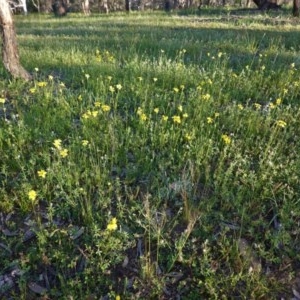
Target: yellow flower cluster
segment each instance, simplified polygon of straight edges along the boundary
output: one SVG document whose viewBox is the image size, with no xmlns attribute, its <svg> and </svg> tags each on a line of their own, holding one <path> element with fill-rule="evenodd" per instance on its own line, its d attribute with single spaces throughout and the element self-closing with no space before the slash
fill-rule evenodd
<svg viewBox="0 0 300 300">
<path fill-rule="evenodd" d="M 228 135 L 224 134 L 221 136 L 221 137 L 225 144 L 228 145 L 231 143 L 231 139 Z"/>
<path fill-rule="evenodd" d="M 116 84 L 118 85 L 112 86 L 113 85 L 109 86 L 109 90 L 112 94 L 113 93 L 117 90 L 119 91 L 123 88 L 121 84 Z"/>
<path fill-rule="evenodd" d="M 211 117 L 207 117 L 207 123 L 209 124 L 213 123 L 213 118 Z"/>
<path fill-rule="evenodd" d="M 58 150 L 59 155 L 63 158 L 67 157 L 68 155 L 68 149 L 64 148 L 62 148 L 62 143 L 61 139 L 56 139 L 56 141 L 55 139 L 53 143 L 54 147 Z"/>
<path fill-rule="evenodd" d="M 287 124 L 286 122 L 282 120 L 278 120 L 277 122 L 276 120 L 276 125 L 279 127 L 284 128 L 288 125 Z"/>
<path fill-rule="evenodd" d="M 99 112 L 98 110 L 92 110 L 94 111 L 88 110 L 87 112 L 82 115 L 83 120 L 84 119 L 95 118 L 98 116 Z"/>
<path fill-rule="evenodd" d="M 208 94 L 202 95 L 202 99 L 206 101 L 210 100 L 211 99 L 211 95 L 207 93 Z"/>
<path fill-rule="evenodd" d="M 141 107 L 138 107 L 137 111 L 137 115 L 139 116 L 140 121 L 145 122 L 147 120 L 147 116 L 143 111 Z"/>
<path fill-rule="evenodd" d="M 110 231 L 114 231 L 116 230 L 118 226 L 117 225 L 117 220 L 116 218 L 112 218 L 112 219 L 107 225 L 107 230 Z"/>
<path fill-rule="evenodd" d="M 89 141 L 87 140 L 82 140 L 81 144 L 82 142 L 82 146 L 86 147 L 87 145 L 88 147 Z"/>
<path fill-rule="evenodd" d="M 174 115 L 172 118 L 174 123 L 180 124 L 181 122 L 181 117 L 177 115 Z"/>
<path fill-rule="evenodd" d="M 64 148 L 65 149 L 61 149 L 59 152 L 60 156 L 64 158 L 68 156 L 68 150 Z"/>
<path fill-rule="evenodd" d="M 37 192 L 34 190 L 30 190 L 28 193 L 28 198 L 33 202 L 36 200 L 37 196 Z"/>
<path fill-rule="evenodd" d="M 55 139 L 53 143 L 54 147 L 59 150 L 61 149 L 61 145 L 62 141 L 61 139 Z"/>
<path fill-rule="evenodd" d="M 42 178 L 45 178 L 47 173 L 45 170 L 41 169 L 42 170 L 37 171 L 38 176 Z"/>
<path fill-rule="evenodd" d="M 87 110 L 82 116 L 83 119 L 95 118 L 99 115 L 100 111 L 98 110 Z M 102 112 L 108 112 L 112 109 L 111 108 L 110 106 L 105 104 L 101 104 L 101 102 L 97 101 L 94 104 L 95 108 L 101 108 Z"/>
<path fill-rule="evenodd" d="M 255 109 L 260 110 L 261 108 L 261 104 L 257 103 L 254 103 L 254 105 Z"/>
<path fill-rule="evenodd" d="M 46 87 L 47 86 L 47 82 L 38 82 L 37 85 L 39 87 Z"/>
<path fill-rule="evenodd" d="M 113 63 L 115 60 L 114 56 L 108 51 L 106 50 L 102 52 L 99 52 L 101 51 L 97 49 L 95 52 L 96 60 L 99 62 L 108 62 Z"/>
<path fill-rule="evenodd" d="M 166 122 L 167 120 L 168 122 L 169 117 L 165 115 L 162 115 L 162 121 Z"/>
</svg>

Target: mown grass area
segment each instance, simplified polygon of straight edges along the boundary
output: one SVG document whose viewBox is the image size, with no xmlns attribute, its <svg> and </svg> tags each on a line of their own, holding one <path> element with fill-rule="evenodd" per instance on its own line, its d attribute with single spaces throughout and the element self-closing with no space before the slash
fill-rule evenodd
<svg viewBox="0 0 300 300">
<path fill-rule="evenodd" d="M 14 81 L 0 68 L 0 223 L 0 298 L 7 299 L 281 299 L 289 299 L 300 294 L 300 228 L 299 182 L 300 164 L 300 45 L 299 21 L 289 17 L 289 12 L 266 14 L 203 10 L 199 13 L 183 14 L 158 12 L 83 16 L 72 14 L 60 19 L 47 15 L 19 16 L 15 18 L 22 64 L 35 75 L 32 82 Z"/>
</svg>

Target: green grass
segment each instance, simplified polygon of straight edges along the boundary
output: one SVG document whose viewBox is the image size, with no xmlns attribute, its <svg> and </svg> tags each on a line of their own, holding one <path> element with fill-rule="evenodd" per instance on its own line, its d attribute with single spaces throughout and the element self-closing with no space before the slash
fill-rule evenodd
<svg viewBox="0 0 300 300">
<path fill-rule="evenodd" d="M 1 66 L 0 97 L 0 204 L 2 233 L 0 237 L 0 297 L 16 299 L 98 299 L 105 296 L 111 299 L 175 299 L 179 296 L 183 299 L 276 299 L 293 296 L 299 272 L 300 217 L 299 160 L 300 138 L 300 40 L 299 22 L 289 17 L 289 12 L 237 15 L 233 10 L 203 10 L 199 13 L 167 14 L 161 12 L 83 16 L 74 14 L 58 19 L 48 15 L 16 16 L 20 57 L 25 68 L 34 74 L 33 82 L 12 81 Z M 12 280 L 15 286 L 3 285 L 4 276 Z"/>
</svg>

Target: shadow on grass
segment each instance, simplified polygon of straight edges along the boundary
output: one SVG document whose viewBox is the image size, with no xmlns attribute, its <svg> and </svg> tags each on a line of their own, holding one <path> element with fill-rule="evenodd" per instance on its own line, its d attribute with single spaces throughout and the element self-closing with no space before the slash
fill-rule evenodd
<svg viewBox="0 0 300 300">
<path fill-rule="evenodd" d="M 268 64 L 275 68 L 297 61 L 298 57 L 300 33 L 297 29 L 283 31 L 275 26 L 299 22 L 292 19 L 262 18 L 258 20 L 234 15 L 227 16 L 215 14 L 216 18 L 211 18 L 213 10 L 208 10 L 208 18 L 194 18 L 191 23 L 186 24 L 186 21 L 174 23 L 169 20 L 168 24 L 158 25 L 156 21 L 147 25 L 142 17 L 132 24 L 132 17 L 125 16 L 115 21 L 106 17 L 85 18 L 86 23 L 76 23 L 76 18 L 72 17 L 64 18 L 59 23 L 55 20 L 53 29 L 45 23 L 40 23 L 31 19 L 27 27 L 26 20 L 22 19 L 23 27 L 18 29 L 21 48 L 32 54 L 31 58 L 24 61 L 25 66 L 29 68 L 39 67 L 50 72 L 73 73 L 80 73 L 84 67 L 93 66 L 94 62 L 91 58 L 95 53 L 96 49 L 107 50 L 112 53 L 120 64 L 120 73 L 123 62 L 131 61 L 138 56 L 141 61 L 157 61 L 163 50 L 168 58 L 175 59 L 180 49 L 187 49 L 185 64 L 201 65 L 205 61 L 207 52 L 215 53 L 219 51 L 225 52 L 230 55 L 230 68 L 238 69 L 250 64 L 259 53 L 268 51 Z M 219 28 L 218 24 L 225 24 L 226 28 Z M 101 72 L 101 63 L 99 65 L 99 72 Z M 80 55 L 82 59 L 75 58 Z M 210 26 L 211 21 L 215 26 Z M 258 24 L 263 26 L 257 28 Z"/>
</svg>

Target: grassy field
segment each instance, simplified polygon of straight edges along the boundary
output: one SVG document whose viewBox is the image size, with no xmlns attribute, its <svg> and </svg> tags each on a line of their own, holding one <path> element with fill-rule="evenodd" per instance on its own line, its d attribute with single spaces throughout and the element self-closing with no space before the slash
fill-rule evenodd
<svg viewBox="0 0 300 300">
<path fill-rule="evenodd" d="M 1 65 L 0 97 L 0 299 L 281 299 L 297 299 L 300 294 L 300 91 L 300 21 L 290 18 L 290 11 L 263 14 L 243 11 L 202 9 L 198 14 L 191 12 L 165 14 L 161 12 L 81 16 L 73 13 L 61 19 L 48 15 L 16 16 L 20 57 L 25 68 L 34 74 L 34 81 L 28 82 L 11 80 Z"/>
</svg>

